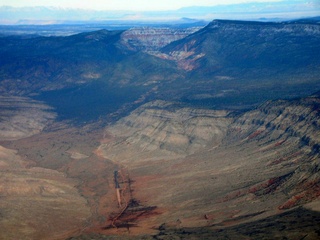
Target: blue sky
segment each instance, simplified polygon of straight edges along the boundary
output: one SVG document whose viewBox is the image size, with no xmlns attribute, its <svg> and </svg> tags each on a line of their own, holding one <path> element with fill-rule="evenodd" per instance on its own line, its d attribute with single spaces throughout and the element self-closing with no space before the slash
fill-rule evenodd
<svg viewBox="0 0 320 240">
<path fill-rule="evenodd" d="M 36 6 L 50 6 L 66 8 L 79 8 L 83 9 L 106 10 L 133 10 L 137 11 L 164 10 L 171 10 L 178 9 L 183 7 L 192 6 L 209 6 L 222 5 L 251 2 L 279 2 L 282 0 L 222 0 L 157 0 L 0 0 L 0 6 L 11 6 L 15 7 Z"/>
</svg>

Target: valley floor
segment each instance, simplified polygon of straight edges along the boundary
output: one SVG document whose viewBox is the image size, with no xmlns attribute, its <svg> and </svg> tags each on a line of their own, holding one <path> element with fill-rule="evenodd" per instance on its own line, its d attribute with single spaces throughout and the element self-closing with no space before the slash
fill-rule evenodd
<svg viewBox="0 0 320 240">
<path fill-rule="evenodd" d="M 320 235 L 319 169 L 317 125 L 308 122 L 318 110 L 313 107 L 319 100 L 315 98 L 297 102 L 296 108 L 302 104 L 305 112 L 293 111 L 292 104 L 271 102 L 257 109 L 232 118 L 227 112 L 180 109 L 169 110 L 159 102 L 141 107 L 125 118 L 106 128 L 102 122 L 75 128 L 66 123 L 53 123 L 37 134 L 16 140 L 4 140 L 0 142 L 1 197 L 0 213 L 2 230 L 0 239 L 95 239 L 306 239 L 318 239 Z M 120 207 L 115 188 L 115 170 L 120 186 Z"/>
</svg>

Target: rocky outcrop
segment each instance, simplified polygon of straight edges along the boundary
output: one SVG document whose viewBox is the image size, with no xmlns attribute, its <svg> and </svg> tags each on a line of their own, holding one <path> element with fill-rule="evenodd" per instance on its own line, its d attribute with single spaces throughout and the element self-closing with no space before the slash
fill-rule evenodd
<svg viewBox="0 0 320 240">
<path fill-rule="evenodd" d="M 97 156 L 93 156 L 93 139 L 97 138 L 97 128 L 90 136 L 83 133 L 73 134 L 70 128 L 51 133 L 47 132 L 25 139 L 14 141 L 20 154 L 44 167 L 60 169 L 81 182 L 78 187 L 86 198 L 93 212 L 98 211 L 95 215 L 105 217 L 103 222 L 119 210 L 114 193 L 113 173 L 116 169 L 126 178 L 121 182 L 123 193 L 130 190 L 130 199 L 136 203 L 154 208 L 155 212 L 134 213 L 135 218 L 129 220 L 140 227 L 132 228 L 124 223 L 130 218 L 123 218 L 124 224 L 119 220 L 119 227 L 130 227 L 130 233 L 140 233 L 147 231 L 156 231 L 158 226 L 168 226 L 168 228 L 209 227 L 215 229 L 264 219 L 270 216 L 319 199 L 319 153 L 317 149 L 318 139 L 319 98 L 317 96 L 291 101 L 270 101 L 253 110 L 238 115 L 223 111 L 196 109 L 177 103 L 161 101 L 154 101 L 143 105 L 112 125 L 108 126 L 100 145 L 94 152 Z M 31 200 L 40 196 L 64 201 L 65 192 L 74 193 L 63 186 L 55 183 L 52 178 L 61 180 L 63 176 L 55 171 L 42 168 L 32 168 L 21 173 L 13 172 L 15 181 L 4 184 L 0 191 L 17 195 L 29 196 Z M 21 169 L 21 163 L 12 160 L 16 153 L 7 149 L 0 149 L 0 168 L 6 171 L 10 170 L 10 164 L 16 164 L 15 169 Z M 119 234 L 116 230 L 103 228 L 89 230 L 109 235 L 110 233 Z M 12 209 L 17 209 L 12 205 L 6 203 Z M 35 177 L 37 173 L 44 178 Z M 31 173 L 34 177 L 24 176 Z M 24 177 L 32 181 L 25 181 Z M 23 188 L 19 194 L 19 187 Z"/>
<path fill-rule="evenodd" d="M 206 147 L 208 143 L 218 145 L 224 136 L 231 119 L 228 116 L 228 111 L 219 111 L 194 109 L 183 107 L 178 104 L 161 101 L 156 101 L 144 105 L 132 112 L 129 116 L 122 119 L 112 126 L 107 129 L 117 140 L 109 144 L 102 145 L 101 148 L 105 157 L 116 161 L 135 161 L 149 159 L 163 159 L 169 157 L 186 156 Z"/>
<path fill-rule="evenodd" d="M 317 200 L 320 195 L 319 152 L 317 148 L 319 141 L 319 98 L 312 97 L 303 99 L 288 101 L 270 101 L 253 110 L 232 117 L 226 112 L 185 108 L 171 103 L 158 101 L 144 105 L 107 129 L 113 134 L 114 140 L 99 146 L 103 156 L 119 163 L 130 170 L 130 175 L 134 180 L 132 186 L 136 199 L 142 199 L 152 206 L 160 206 L 165 209 L 161 216 L 152 219 L 154 225 L 164 222 L 172 228 L 193 226 L 228 226 L 265 218 L 285 210 Z M 149 220 L 138 224 L 151 224 Z"/>
<path fill-rule="evenodd" d="M 235 68 L 235 74 L 239 75 L 243 70 L 248 69 L 256 74 L 259 69 L 263 70 L 264 68 L 270 71 L 281 68 L 283 71 L 296 70 L 294 66 L 300 66 L 300 71 L 314 65 L 319 66 L 319 60 L 312 50 L 320 48 L 319 42 L 320 34 L 320 25 L 316 23 L 299 23 L 288 22 L 272 23 L 218 20 L 214 20 L 204 28 L 193 34 L 166 46 L 160 51 L 170 59 L 173 59 L 179 63 L 181 67 L 187 70 L 201 69 L 200 75 L 224 71 L 229 71 Z M 189 63 L 187 69 L 183 63 Z"/>
<path fill-rule="evenodd" d="M 183 38 L 195 32 L 200 29 L 200 27 L 184 28 L 160 28 L 143 27 L 139 28 L 133 28 L 126 31 L 121 35 L 121 44 L 131 50 L 138 51 L 143 51 L 150 52 L 157 51 L 161 48 L 172 42 Z"/>
<path fill-rule="evenodd" d="M 319 154 L 320 138 L 319 132 L 320 130 L 320 99 L 317 97 L 304 98 L 304 99 L 288 101 L 281 100 L 277 101 L 270 101 L 262 105 L 255 110 L 250 111 L 235 120 L 228 130 L 229 134 L 227 141 L 237 141 L 241 140 L 265 142 L 270 141 L 278 142 L 279 145 L 284 143 L 288 139 L 294 138 L 299 142 L 301 146 L 305 146 L 309 147 L 313 154 Z"/>
<path fill-rule="evenodd" d="M 244 191 L 256 194 L 262 190 L 262 192 L 268 193 L 270 189 L 270 184 L 272 187 L 278 178 L 282 180 L 274 187 L 272 191 L 282 191 L 286 193 L 288 197 L 283 203 L 278 206 L 279 209 L 287 209 L 317 199 L 320 195 L 320 174 L 319 170 L 320 162 L 320 139 L 319 135 L 320 129 L 320 99 L 317 97 L 309 97 L 303 99 L 288 101 L 270 101 L 262 105 L 255 110 L 247 112 L 235 120 L 229 127 L 227 136 L 224 140 L 224 144 L 230 145 L 235 144 L 242 149 L 247 146 L 248 150 L 252 144 L 256 144 L 260 147 L 255 151 L 260 151 L 267 167 L 280 175 L 267 179 L 267 184 L 263 184 L 259 186 L 252 186 Z"/>
</svg>

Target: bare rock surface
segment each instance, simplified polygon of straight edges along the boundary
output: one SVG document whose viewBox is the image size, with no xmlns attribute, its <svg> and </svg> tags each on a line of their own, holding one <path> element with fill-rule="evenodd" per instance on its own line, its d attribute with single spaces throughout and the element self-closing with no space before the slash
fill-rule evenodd
<svg viewBox="0 0 320 240">
<path fill-rule="evenodd" d="M 161 101 L 156 101 L 144 105 L 131 113 L 128 117 L 123 118 L 114 125 L 106 130 L 113 135 L 116 141 L 99 146 L 104 156 L 109 159 L 120 162 L 129 161 L 136 161 L 150 159 L 162 159 L 189 155 L 203 148 L 209 143 L 218 145 L 226 133 L 227 127 L 231 120 L 228 116 L 228 111 L 198 110 L 185 107 L 181 107 L 177 104 Z"/>
<path fill-rule="evenodd" d="M 5 143 L 6 147 L 17 149 L 19 155 L 24 157 L 37 168 L 31 168 L 34 173 L 40 169 L 47 174 L 45 179 L 37 180 L 43 185 L 52 178 L 51 172 L 65 174 L 72 179 L 78 181 L 77 189 L 87 201 L 90 208 L 90 216 L 86 216 L 87 228 L 81 233 L 71 232 L 64 236 L 74 239 L 108 239 L 111 234 L 116 239 L 181 239 L 185 237 L 197 239 L 214 239 L 225 236 L 232 238 L 238 235 L 240 240 L 248 237 L 275 236 L 277 240 L 284 236 L 288 236 L 293 239 L 316 239 L 318 229 L 313 224 L 319 222 L 318 202 L 320 194 L 319 187 L 319 131 L 318 127 L 319 111 L 319 97 L 310 97 L 292 101 L 270 101 L 253 110 L 237 115 L 228 112 L 189 108 L 176 103 L 160 101 L 151 102 L 142 106 L 106 129 L 100 125 L 85 126 L 79 129 L 57 124 L 48 131 L 22 139 Z M 34 194 L 30 198 L 37 199 L 37 193 L 60 198 L 67 189 L 52 182 L 53 186 L 43 189 L 26 186 L 20 194 Z M 121 206 L 117 202 L 114 180 L 115 170 L 119 175 Z M 2 159 L 1 164 L 2 168 L 7 168 L 10 164 Z M 13 178 L 21 184 L 21 175 Z M 81 206 L 75 214 L 80 214 L 84 210 Z M 305 234 L 301 235 L 300 229 L 304 229 Z M 18 194 L 13 189 L 10 194 Z M 293 220 L 301 215 L 299 221 Z M 13 205 L 7 209 L 16 209 Z M 34 210 L 35 214 L 43 214 Z M 257 231 L 260 227 L 265 230 Z"/>
<path fill-rule="evenodd" d="M 174 29 L 172 28 L 164 28 L 139 27 L 133 28 L 126 31 L 122 33 L 121 40 L 121 44 L 127 47 L 128 49 L 138 51 L 140 50 L 148 52 L 158 51 L 161 48 L 172 42 L 183 38 L 201 29 L 200 27 L 184 28 L 179 29 L 179 28 Z"/>
<path fill-rule="evenodd" d="M 33 100 L 29 98 L 21 97 L 15 97 L 11 96 L 7 97 L 2 96 L 0 99 L 0 140 L 12 140 L 27 137 L 39 133 L 50 123 L 55 119 L 56 115 L 49 106 L 37 101 Z"/>
<path fill-rule="evenodd" d="M 319 188 L 319 130 L 317 124 L 319 116 L 319 99 L 312 97 L 294 101 L 272 101 L 265 104 L 256 109 L 235 117 L 233 121 L 225 120 L 226 130 L 218 142 L 208 138 L 199 151 L 189 151 L 185 150 L 184 154 L 179 154 L 178 149 L 185 145 L 177 145 L 175 141 L 170 142 L 171 154 L 166 156 L 163 150 L 159 147 L 149 149 L 143 144 L 156 142 L 156 137 L 162 133 L 168 133 L 167 126 L 179 126 L 179 122 L 188 123 L 188 116 L 192 115 L 192 109 L 185 112 L 181 109 L 170 112 L 164 111 L 160 106 L 170 107 L 170 103 L 153 103 L 138 110 L 108 129 L 114 136 L 113 141 L 101 145 L 102 155 L 119 163 L 130 172 L 130 176 L 133 181 L 131 185 L 134 194 L 134 198 L 157 208 L 161 214 L 138 220 L 138 225 L 144 228 L 153 229 L 163 223 L 170 229 L 185 229 L 195 227 L 210 227 L 210 231 L 269 218 L 312 202 L 318 200 L 320 195 Z M 160 118 L 169 125 L 159 129 L 157 124 L 152 124 Z M 216 113 L 208 121 L 217 125 Z M 309 229 L 309 236 L 318 236 L 314 229 Z M 139 230 L 132 228 L 129 232 L 138 234 Z M 141 138 L 142 133 L 149 133 L 148 137 Z M 292 237 L 302 237 L 297 231 Z M 119 141 L 119 137 L 126 140 Z M 182 126 L 191 126 L 190 123 Z"/>
</svg>

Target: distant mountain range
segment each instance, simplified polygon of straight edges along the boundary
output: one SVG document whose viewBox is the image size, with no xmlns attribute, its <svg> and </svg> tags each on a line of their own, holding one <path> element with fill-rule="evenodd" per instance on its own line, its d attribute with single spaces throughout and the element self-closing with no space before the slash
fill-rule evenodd
<svg viewBox="0 0 320 240">
<path fill-rule="evenodd" d="M 34 96 L 57 108 L 58 115 L 64 118 L 94 119 L 103 114 L 121 115 L 133 107 L 155 99 L 183 102 L 190 105 L 219 109 L 247 109 L 260 104 L 269 99 L 290 98 L 306 96 L 319 89 L 320 43 L 320 24 L 315 20 L 310 20 L 274 23 L 222 20 L 216 20 L 198 31 L 183 32 L 179 30 L 143 28 L 139 30 L 115 31 L 100 30 L 63 37 L 38 37 L 20 38 L 16 36 L 0 37 L 0 93 L 4 95 Z M 89 107 L 84 116 L 82 109 L 84 105 Z M 158 46 L 152 45 L 158 41 Z M 178 41 L 175 35 L 180 36 Z"/>
<path fill-rule="evenodd" d="M 30 7 L 16 8 L 8 6 L 4 6 L 0 7 L 0 24 L 59 24 L 71 22 L 73 23 L 87 21 L 91 22 L 117 20 L 142 21 L 170 21 L 185 18 L 208 20 L 217 19 L 247 19 L 263 20 L 264 18 L 273 19 L 289 19 L 316 16 L 320 14 L 320 6 L 317 0 L 303 1 L 285 1 L 261 3 L 250 3 L 226 5 L 221 5 L 209 7 L 199 6 L 182 8 L 177 10 L 165 11 L 146 11 L 142 12 L 128 11 L 104 11 L 77 9 L 67 9 L 52 7 Z"/>
</svg>

